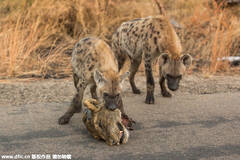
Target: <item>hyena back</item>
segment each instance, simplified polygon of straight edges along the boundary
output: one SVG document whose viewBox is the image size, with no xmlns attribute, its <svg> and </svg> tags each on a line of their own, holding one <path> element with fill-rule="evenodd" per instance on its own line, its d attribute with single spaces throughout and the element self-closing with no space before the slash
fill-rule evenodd
<svg viewBox="0 0 240 160">
<path fill-rule="evenodd" d="M 118 65 L 113 53 L 110 47 L 103 41 L 97 38 L 89 37 L 81 40 L 76 44 L 73 50 L 72 57 L 72 65 L 73 73 L 74 85 L 77 91 L 76 95 L 75 95 L 69 108 L 63 116 L 59 118 L 59 124 L 65 124 L 69 122 L 74 113 L 81 112 L 82 108 L 82 101 L 86 87 L 90 84 L 90 91 L 93 98 L 98 99 L 105 102 L 103 103 L 111 110 L 118 108 L 124 113 L 121 97 L 121 83 L 126 76 L 127 78 L 128 72 L 124 73 L 123 72 L 118 72 Z"/>
<path fill-rule="evenodd" d="M 164 97 L 171 97 L 171 94 L 167 90 L 165 80 L 167 80 L 167 85 L 170 90 L 174 91 L 178 89 L 180 80 L 186 69 L 190 66 L 191 62 L 191 56 L 187 54 L 181 56 L 182 50 L 180 41 L 173 27 L 166 16 L 160 15 L 161 16 L 150 17 L 137 19 L 123 23 L 117 30 L 114 34 L 112 38 L 112 48 L 118 61 L 119 62 L 119 70 L 128 56 L 131 59 L 130 74 L 129 80 L 132 88 L 133 93 L 140 94 L 140 90 L 136 86 L 134 80 L 135 75 L 143 58 L 144 60 L 147 88 L 147 94 L 146 98 L 145 103 L 150 104 L 154 104 L 154 79 L 152 73 L 152 64 L 155 59 L 159 57 L 159 83 L 161 88 L 161 92 Z"/>
</svg>

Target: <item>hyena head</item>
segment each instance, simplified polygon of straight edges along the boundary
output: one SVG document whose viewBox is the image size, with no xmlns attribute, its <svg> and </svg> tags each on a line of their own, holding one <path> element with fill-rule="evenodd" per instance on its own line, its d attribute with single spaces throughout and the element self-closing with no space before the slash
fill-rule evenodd
<svg viewBox="0 0 240 160">
<path fill-rule="evenodd" d="M 185 72 L 187 68 L 189 68 L 192 63 L 192 57 L 188 54 L 183 55 L 179 58 L 172 59 L 167 53 L 165 53 L 161 55 L 159 59 L 159 71 L 161 72 L 161 76 L 163 76 L 167 81 L 167 85 L 170 90 L 175 91 L 179 88 L 179 84 L 181 79 Z"/>
<path fill-rule="evenodd" d="M 129 75 L 129 72 L 126 72 L 123 74 L 113 71 L 103 72 L 103 73 L 97 70 L 94 73 L 94 79 L 97 86 L 97 93 L 100 99 L 104 101 L 105 107 L 110 110 L 114 110 L 118 107 L 121 100 L 121 91 L 122 89 L 121 84 L 125 78 Z"/>
</svg>

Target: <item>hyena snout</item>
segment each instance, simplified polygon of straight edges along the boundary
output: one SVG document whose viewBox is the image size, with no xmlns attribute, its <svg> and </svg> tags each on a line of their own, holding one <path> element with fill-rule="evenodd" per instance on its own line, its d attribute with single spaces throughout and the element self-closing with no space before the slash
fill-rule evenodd
<svg viewBox="0 0 240 160">
<path fill-rule="evenodd" d="M 182 78 L 182 74 L 183 76 L 187 68 L 189 68 L 192 63 L 192 57 L 188 54 L 186 54 L 180 57 L 180 59 L 171 59 L 168 53 L 163 53 L 165 54 L 160 55 L 159 60 L 160 72 L 163 73 L 164 77 L 167 81 L 167 85 L 170 90 L 175 91 L 179 88 L 179 84 Z"/>
<path fill-rule="evenodd" d="M 181 75 L 177 76 L 174 76 L 167 74 L 167 76 L 166 76 L 168 88 L 172 91 L 174 91 L 178 90 L 180 81 L 182 77 Z"/>
<path fill-rule="evenodd" d="M 114 110 L 118 108 L 118 104 L 119 94 L 117 95 L 110 95 L 106 93 L 105 92 L 103 98 L 105 102 L 105 107 L 108 109 L 113 111 Z"/>
<path fill-rule="evenodd" d="M 114 111 L 114 110 L 118 108 L 116 104 L 115 103 L 111 103 L 111 105 L 110 103 L 108 107 L 107 105 L 107 109 Z"/>
</svg>

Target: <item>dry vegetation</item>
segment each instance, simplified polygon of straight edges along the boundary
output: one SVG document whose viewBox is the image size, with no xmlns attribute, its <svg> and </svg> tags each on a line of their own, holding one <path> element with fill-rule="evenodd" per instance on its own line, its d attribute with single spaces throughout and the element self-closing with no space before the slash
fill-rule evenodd
<svg viewBox="0 0 240 160">
<path fill-rule="evenodd" d="M 71 75 L 71 67 L 70 60 L 71 50 L 76 42 L 80 39 L 87 36 L 98 36 L 110 43 L 112 34 L 121 23 L 126 20 L 158 14 L 158 10 L 153 0 L 57 0 L 0 0 L 0 78 L 35 76 L 44 77 L 59 77 Z M 185 51 L 191 53 L 194 57 L 202 62 L 198 68 L 206 72 L 214 73 L 218 71 L 225 71 L 229 69 L 228 63 L 218 63 L 217 58 L 224 56 L 239 54 L 240 34 L 239 7 L 222 10 L 214 3 L 209 4 L 209 0 L 203 0 L 199 1 L 193 0 L 159 0 L 165 6 L 168 16 L 175 19 L 183 28 L 177 29 L 178 33 L 182 40 Z"/>
</svg>

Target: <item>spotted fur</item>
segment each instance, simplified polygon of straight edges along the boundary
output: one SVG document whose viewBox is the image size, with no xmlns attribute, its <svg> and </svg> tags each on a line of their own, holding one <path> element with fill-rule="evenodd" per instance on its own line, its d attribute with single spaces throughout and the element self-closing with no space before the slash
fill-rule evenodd
<svg viewBox="0 0 240 160">
<path fill-rule="evenodd" d="M 167 17 L 163 15 L 158 16 L 136 19 L 131 21 L 125 22 L 120 26 L 114 34 L 112 38 L 112 48 L 118 61 L 120 70 L 128 56 L 131 60 L 130 75 L 129 79 L 134 94 L 140 94 L 140 90 L 136 86 L 134 80 L 135 75 L 143 58 L 145 68 L 147 87 L 147 94 L 145 102 L 148 104 L 154 103 L 154 79 L 152 73 L 152 65 L 155 59 L 159 58 L 159 82 L 161 87 L 162 95 L 166 97 L 170 97 L 171 95 L 167 90 L 165 83 L 165 78 L 169 82 L 167 76 L 168 75 L 173 78 L 172 83 L 168 83 L 168 88 L 174 90 L 178 89 L 178 84 L 187 67 L 191 64 L 191 56 L 187 54 L 188 55 L 182 55 L 182 47 L 179 38 L 176 33 L 173 27 Z"/>
<path fill-rule="evenodd" d="M 89 37 L 81 40 L 76 44 L 73 50 L 72 57 L 72 64 L 74 85 L 77 92 L 69 108 L 63 116 L 59 118 L 59 124 L 65 124 L 69 122 L 74 113 L 81 112 L 82 108 L 82 101 L 86 87 L 89 85 L 91 94 L 93 98 L 98 99 L 102 102 L 104 101 L 105 104 L 113 110 L 119 108 L 123 114 L 125 114 L 123 108 L 121 96 L 121 83 L 128 74 L 127 72 L 125 73 L 124 71 L 118 72 L 118 65 L 114 55 L 111 49 L 104 41 L 94 37 Z"/>
</svg>

